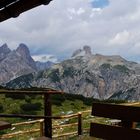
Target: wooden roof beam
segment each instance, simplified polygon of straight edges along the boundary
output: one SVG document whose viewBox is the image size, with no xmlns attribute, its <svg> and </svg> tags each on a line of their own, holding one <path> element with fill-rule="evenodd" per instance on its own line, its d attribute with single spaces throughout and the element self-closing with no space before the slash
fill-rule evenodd
<svg viewBox="0 0 140 140">
<path fill-rule="evenodd" d="M 4 8 L 13 3 L 17 1 L 18 0 L 0 0 L 0 9 L 3 8 Z"/>
<path fill-rule="evenodd" d="M 13 17 L 14 18 L 18 16 L 22 13 L 26 11 L 41 5 L 43 4 L 45 5 L 49 4 L 52 0 L 29 0 L 31 1 L 27 0 L 20 0 L 12 4 L 7 7 L 3 8 L 5 9 L 0 10 L 0 22 L 1 22 L 8 19 Z"/>
</svg>

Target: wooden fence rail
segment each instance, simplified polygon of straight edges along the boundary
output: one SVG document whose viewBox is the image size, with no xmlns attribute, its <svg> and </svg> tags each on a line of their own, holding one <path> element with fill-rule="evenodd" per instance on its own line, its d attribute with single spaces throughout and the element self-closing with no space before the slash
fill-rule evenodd
<svg viewBox="0 0 140 140">
<path fill-rule="evenodd" d="M 43 117 L 44 121 L 44 135 L 47 137 L 52 138 L 52 110 L 51 98 L 51 94 L 64 94 L 64 92 L 63 91 L 59 91 L 47 88 L 46 89 L 44 88 L 32 88 L 30 89 L 19 90 L 15 90 L 9 89 L 11 90 L 4 89 L 0 89 L 0 94 L 17 94 L 22 95 L 20 94 L 26 95 L 24 94 L 37 95 L 43 95 L 44 97 L 44 116 L 37 116 L 37 117 L 33 115 L 27 115 L 19 114 L 15 115 L 17 114 L 1 114 L 0 117 L 8 117 L 8 116 L 9 115 L 9 117 L 14 117 L 27 118 L 35 118 L 42 119 Z"/>
<path fill-rule="evenodd" d="M 59 135 L 55 135 L 53 136 L 54 138 L 59 137 L 71 135 L 76 135 L 74 134 L 81 135 L 82 133 L 82 113 L 80 112 L 78 113 L 69 115 L 61 116 L 39 116 L 29 115 L 9 114 L 0 114 L 0 117 L 4 117 L 13 118 L 17 117 L 18 118 L 46 118 L 48 117 L 49 118 L 57 120 L 57 119 L 61 120 L 62 119 L 69 119 L 76 118 L 78 119 L 77 123 L 66 124 L 62 125 L 54 125 L 52 128 L 54 129 L 67 127 L 72 126 L 77 126 L 77 128 L 78 128 L 76 132 L 67 133 Z M 25 122 L 23 122 L 12 124 L 13 127 L 27 125 L 39 123 L 40 127 L 40 129 L 34 129 L 26 131 L 21 131 L 8 134 L 3 134 L 5 135 L 0 136 L 0 140 L 1 139 L 11 138 L 14 137 L 18 135 L 28 134 L 31 133 L 40 132 L 40 136 L 43 136 L 44 134 L 44 126 L 43 128 L 44 119 L 40 119 L 38 120 L 31 121 Z"/>
</svg>

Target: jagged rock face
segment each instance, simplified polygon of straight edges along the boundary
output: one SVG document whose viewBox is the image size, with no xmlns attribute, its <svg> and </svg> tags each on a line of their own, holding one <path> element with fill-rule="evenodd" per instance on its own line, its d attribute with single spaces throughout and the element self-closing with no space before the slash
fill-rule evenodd
<svg viewBox="0 0 140 140">
<path fill-rule="evenodd" d="M 90 57 L 92 54 L 90 46 L 84 46 L 83 49 L 79 49 L 73 52 L 75 53 L 72 54 L 72 58 L 77 58 L 75 57 L 83 56 Z"/>
<path fill-rule="evenodd" d="M 21 44 L 17 49 L 18 50 L 11 51 L 5 43 L 1 48 L 0 46 L 0 61 L 1 59 L 0 64 L 0 84 L 1 84 L 5 83 L 22 75 L 28 74 L 36 71 L 36 68 L 34 60 L 31 58 L 30 53 L 28 49 L 25 45 Z"/>
<path fill-rule="evenodd" d="M 91 47 L 89 46 L 84 46 L 83 49 L 85 52 L 85 54 L 90 56 L 92 54 L 91 49 Z"/>
<path fill-rule="evenodd" d="M 85 96 L 90 97 L 101 99 L 106 99 L 111 98 L 116 99 L 139 100 L 140 100 L 140 77 L 139 64 L 132 62 L 127 61 L 121 57 L 119 56 L 105 56 L 97 54 L 98 55 L 91 55 L 90 57 L 82 56 L 63 61 L 62 63 L 54 65 L 53 67 L 48 70 L 40 72 L 39 73 L 28 76 L 22 77 L 8 83 L 6 87 L 19 88 L 23 88 L 31 86 L 40 87 L 53 87 L 53 88 L 62 90 L 69 93 L 77 94 L 81 94 Z M 136 71 L 137 68 L 137 73 Z"/>
<path fill-rule="evenodd" d="M 54 65 L 54 63 L 50 61 L 44 62 L 42 62 L 36 61 L 36 66 L 38 71 L 41 71 L 49 68 Z"/>
<path fill-rule="evenodd" d="M 4 84 L 20 76 L 25 75 L 30 73 L 35 72 L 49 68 L 54 64 L 51 62 L 44 62 L 44 63 L 37 61 L 39 62 L 35 62 L 32 58 L 30 54 L 30 52 L 28 48 L 25 44 L 21 43 L 16 50 L 11 51 L 8 47 L 7 44 L 2 45 L 0 48 L 0 84 Z"/>
<path fill-rule="evenodd" d="M 31 73 L 35 71 L 36 70 L 32 69 L 21 57 L 20 58 L 18 54 L 15 53 L 17 52 L 11 52 L 6 59 L 3 60 L 0 65 L 0 80 L 3 84 L 4 83 L 10 80 L 14 79 L 19 76 Z"/>
<path fill-rule="evenodd" d="M 36 65 L 30 54 L 30 52 L 28 48 L 25 44 L 21 43 L 17 49 L 16 48 L 16 52 L 26 61 L 26 63 L 34 69 L 36 69 Z"/>
<path fill-rule="evenodd" d="M 12 51 L 8 48 L 7 44 L 5 44 L 1 46 L 0 49 L 0 62 L 7 57 L 7 55 Z"/>
</svg>

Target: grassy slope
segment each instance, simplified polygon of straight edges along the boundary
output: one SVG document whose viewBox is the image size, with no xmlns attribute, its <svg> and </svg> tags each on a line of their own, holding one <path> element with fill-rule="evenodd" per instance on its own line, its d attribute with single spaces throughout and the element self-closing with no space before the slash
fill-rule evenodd
<svg viewBox="0 0 140 140">
<path fill-rule="evenodd" d="M 31 96 L 19 96 L 19 97 L 16 95 L 11 97 L 11 96 L 0 95 L 0 113 L 11 114 L 31 114 L 42 115 L 43 113 L 43 97 L 41 96 L 35 96 L 37 97 Z M 53 95 L 52 97 L 52 101 L 53 105 L 52 108 L 52 112 L 53 116 L 63 115 L 67 115 L 69 111 L 70 112 L 77 113 L 77 112 L 91 109 L 91 105 L 94 100 L 90 98 L 86 98 L 80 95 L 72 95 L 68 94 L 66 95 Z M 9 128 L 8 133 L 15 132 L 21 130 L 25 130 L 33 128 L 39 128 L 39 126 L 37 123 L 36 125 L 32 125 L 24 127 L 25 126 L 16 127 L 16 129 L 11 131 Z M 83 127 L 85 128 L 89 128 L 89 124 L 92 119 L 94 119 L 90 116 L 89 112 L 88 114 L 83 115 L 83 119 L 88 121 L 83 123 Z M 23 110 L 22 106 L 26 104 L 41 104 L 37 110 L 33 109 L 30 110 L 28 106 Z M 25 119 L 21 119 L 13 118 L 15 119 L 7 118 L 1 118 L 1 120 L 7 120 L 12 123 L 13 123 L 24 121 L 28 121 Z M 20 137 L 10 139 L 12 140 L 22 140 L 29 139 L 29 137 L 33 137 L 37 135 L 39 135 L 39 133 L 37 134 L 32 134 L 29 136 L 24 137 L 26 138 Z M 73 128 L 66 128 L 62 131 L 66 132 L 75 131 L 78 129 L 75 127 Z M 59 129 L 54 132 L 54 133 L 59 135 L 63 132 Z M 71 120 L 67 120 L 68 122 L 66 123 L 77 122 L 77 119 L 73 119 Z M 53 124 L 59 124 L 63 121 L 61 120 L 55 121 L 54 119 Z M 96 121 L 100 121 L 102 124 L 106 120 L 102 119 L 96 119 Z M 0 133 L 3 134 L 7 131 L 1 131 Z M 66 121 L 65 119 L 63 122 Z"/>
</svg>

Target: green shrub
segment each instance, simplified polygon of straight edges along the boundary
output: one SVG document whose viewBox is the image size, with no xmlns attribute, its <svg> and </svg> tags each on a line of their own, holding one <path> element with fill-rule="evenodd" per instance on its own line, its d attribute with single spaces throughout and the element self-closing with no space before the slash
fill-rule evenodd
<svg viewBox="0 0 140 140">
<path fill-rule="evenodd" d="M 15 99 L 25 99 L 25 94 L 6 94 L 5 97 Z"/>
<path fill-rule="evenodd" d="M 60 82 L 59 71 L 59 69 L 54 69 L 56 70 L 52 70 L 52 71 L 48 76 L 52 81 L 53 82 Z"/>
<path fill-rule="evenodd" d="M 30 96 L 27 96 L 26 95 L 25 100 L 27 103 L 31 103 L 31 97 Z"/>
<path fill-rule="evenodd" d="M 74 70 L 73 67 L 69 67 L 65 68 L 63 73 L 63 77 L 69 77 L 67 76 L 72 77 L 73 77 L 74 73 L 73 75 Z"/>
<path fill-rule="evenodd" d="M 123 73 L 128 73 L 129 71 L 129 69 L 124 65 L 116 65 L 113 67 Z"/>
<path fill-rule="evenodd" d="M 0 104 L 0 113 L 3 112 L 4 109 L 2 104 Z"/>
<path fill-rule="evenodd" d="M 19 107 L 24 111 L 28 111 L 26 112 L 31 111 L 37 111 L 41 110 L 41 105 L 42 107 L 41 103 L 26 103 L 28 104 L 24 104 Z"/>
<path fill-rule="evenodd" d="M 60 106 L 63 104 L 61 103 L 65 101 L 65 97 L 62 95 L 61 95 L 55 94 L 57 95 L 53 95 L 51 96 L 52 104 Z"/>
<path fill-rule="evenodd" d="M 101 65 L 101 68 L 108 69 L 112 68 L 111 67 L 111 65 L 107 63 L 105 63 Z"/>
</svg>

